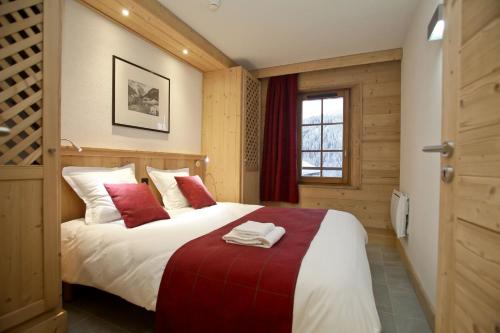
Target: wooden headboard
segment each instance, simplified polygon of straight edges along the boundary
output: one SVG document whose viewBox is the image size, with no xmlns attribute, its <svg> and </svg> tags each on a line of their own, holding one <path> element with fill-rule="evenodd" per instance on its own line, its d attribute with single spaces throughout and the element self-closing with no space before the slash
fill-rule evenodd
<svg viewBox="0 0 500 333">
<path fill-rule="evenodd" d="M 61 169 L 66 166 L 108 167 L 118 167 L 131 163 L 135 163 L 136 177 L 139 182 L 143 179 L 148 179 L 149 186 L 161 204 L 162 203 L 161 196 L 146 172 L 146 166 L 151 166 L 160 169 L 178 169 L 188 167 L 190 170 L 190 175 L 198 175 L 203 179 L 205 172 L 205 165 L 203 161 L 204 155 L 168 153 L 140 151 L 118 150 L 112 149 L 90 148 L 84 147 L 82 152 L 78 152 L 74 148 L 63 146 L 61 149 Z M 61 222 L 83 217 L 85 212 L 85 206 L 83 202 L 76 194 L 66 182 L 62 178 L 61 183 Z"/>
</svg>

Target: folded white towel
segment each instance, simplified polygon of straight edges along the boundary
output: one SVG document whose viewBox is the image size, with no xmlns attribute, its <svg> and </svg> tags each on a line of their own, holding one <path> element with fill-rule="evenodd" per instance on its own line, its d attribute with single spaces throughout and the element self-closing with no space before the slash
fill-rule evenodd
<svg viewBox="0 0 500 333">
<path fill-rule="evenodd" d="M 232 231 L 222 237 L 227 243 L 235 244 L 239 245 L 254 246 L 259 247 L 268 248 L 272 247 L 276 242 L 278 242 L 285 233 L 285 228 L 277 226 L 279 227 L 276 227 L 264 236 L 259 236 L 255 237 L 249 236 L 243 236 L 241 235 L 233 229 Z"/>
<path fill-rule="evenodd" d="M 266 235 L 272 231 L 276 226 L 272 223 L 265 223 L 252 221 L 248 221 L 241 224 L 234 228 L 233 227 L 233 231 L 240 235 L 244 237 L 261 237 Z"/>
</svg>

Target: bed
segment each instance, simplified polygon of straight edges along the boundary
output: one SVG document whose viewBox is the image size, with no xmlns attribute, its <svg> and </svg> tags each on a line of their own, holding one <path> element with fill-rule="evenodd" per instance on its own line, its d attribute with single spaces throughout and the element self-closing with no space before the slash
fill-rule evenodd
<svg viewBox="0 0 500 333">
<path fill-rule="evenodd" d="M 62 223 L 61 230 L 62 278 L 66 283 L 90 286 L 119 296 L 130 302 L 154 312 L 160 283 L 164 269 L 169 259 L 179 247 L 192 240 L 219 228 L 260 208 L 262 206 L 231 203 L 220 203 L 216 205 L 196 210 L 189 208 L 167 211 L 172 219 L 153 222 L 128 230 L 122 220 L 103 224 L 87 225 L 82 218 Z M 293 332 L 381 332 L 381 327 L 373 295 L 370 271 L 365 249 L 367 235 L 361 224 L 352 214 L 329 209 L 302 262 L 295 290 L 293 312 Z"/>
</svg>

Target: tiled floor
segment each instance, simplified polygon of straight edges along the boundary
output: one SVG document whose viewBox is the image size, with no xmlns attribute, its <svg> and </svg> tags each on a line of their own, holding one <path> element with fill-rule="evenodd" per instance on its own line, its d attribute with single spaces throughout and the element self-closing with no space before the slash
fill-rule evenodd
<svg viewBox="0 0 500 333">
<path fill-rule="evenodd" d="M 384 333 L 429 333 L 430 331 L 407 274 L 396 249 L 388 247 L 368 245 L 367 249 L 372 275 L 374 294 Z M 64 304 L 69 316 L 69 333 L 84 333 L 132 332 L 137 333 L 154 331 L 154 313 L 135 306 L 117 297 L 93 289 L 81 287 L 75 300 Z"/>
<path fill-rule="evenodd" d="M 73 301 L 69 302 L 65 302 L 63 306 L 68 313 L 68 327 L 70 333 L 89 333 L 132 332 L 136 333 L 149 332 L 154 332 L 154 313 L 133 305 L 118 297 L 91 288 L 79 287 L 77 290 L 77 295 Z"/>
<path fill-rule="evenodd" d="M 391 247 L 368 245 L 367 252 L 372 275 L 373 289 L 376 303 L 384 333 L 429 333 L 431 332 L 422 309 L 419 303 L 404 266 L 396 249 Z"/>
</svg>

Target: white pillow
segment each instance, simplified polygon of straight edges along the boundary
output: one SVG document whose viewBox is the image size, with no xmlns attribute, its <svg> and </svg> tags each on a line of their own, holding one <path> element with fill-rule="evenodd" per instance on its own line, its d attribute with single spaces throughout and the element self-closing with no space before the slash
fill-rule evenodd
<svg viewBox="0 0 500 333">
<path fill-rule="evenodd" d="M 89 224 L 105 223 L 121 219 L 121 215 L 114 204 L 103 184 L 137 183 L 135 176 L 135 167 L 133 163 L 125 166 L 117 168 L 83 167 L 63 167 L 62 174 L 64 178 L 86 205 L 85 222 Z"/>
<path fill-rule="evenodd" d="M 175 179 L 176 176 L 189 176 L 189 168 L 185 168 L 176 170 L 165 170 L 157 169 L 147 166 L 146 169 L 148 174 L 159 191 L 162 196 L 163 204 L 167 210 L 189 207 L 189 203 L 180 190 Z"/>
</svg>

